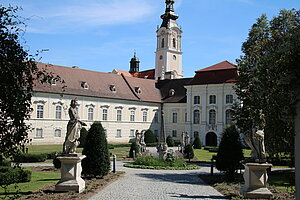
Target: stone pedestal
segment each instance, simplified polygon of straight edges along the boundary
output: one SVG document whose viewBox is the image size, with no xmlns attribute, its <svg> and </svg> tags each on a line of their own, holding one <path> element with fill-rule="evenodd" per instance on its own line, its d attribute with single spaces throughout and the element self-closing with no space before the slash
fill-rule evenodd
<svg viewBox="0 0 300 200">
<path fill-rule="evenodd" d="M 267 163 L 263 164 L 255 163 L 246 163 L 248 164 L 244 164 L 245 168 L 244 176 L 245 184 L 241 189 L 241 194 L 245 196 L 247 198 L 253 198 L 257 199 L 266 198 L 270 198 L 272 197 L 272 193 L 268 190 L 267 185 L 267 181 L 268 177 L 267 172 L 266 170 L 271 167 L 272 167 L 272 165 Z"/>
<path fill-rule="evenodd" d="M 61 179 L 55 186 L 55 190 L 63 192 L 64 191 L 75 191 L 79 193 L 81 193 L 85 188 L 85 182 L 81 177 L 82 168 L 81 165 L 81 161 L 86 157 L 85 155 L 77 154 L 71 154 L 73 155 L 69 155 L 58 157 L 58 158 L 61 162 Z"/>
</svg>

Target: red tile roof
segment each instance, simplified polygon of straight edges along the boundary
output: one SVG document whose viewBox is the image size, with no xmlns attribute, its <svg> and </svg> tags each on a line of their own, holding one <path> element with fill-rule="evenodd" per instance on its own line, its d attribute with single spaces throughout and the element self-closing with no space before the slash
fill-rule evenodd
<svg viewBox="0 0 300 200">
<path fill-rule="evenodd" d="M 237 71 L 237 67 L 233 64 L 227 61 L 222 62 L 214 65 L 197 71 L 194 77 L 187 85 L 194 85 L 213 84 L 232 83 L 236 82 L 236 79 L 238 75 Z"/>
<path fill-rule="evenodd" d="M 46 68 L 48 71 L 58 75 L 65 81 L 66 88 L 64 92 L 62 92 L 61 83 L 54 85 L 36 83 L 36 86 L 34 87 L 34 91 L 54 93 L 59 93 L 75 95 L 82 96 L 86 96 L 108 98 L 130 100 L 138 101 L 161 102 L 161 97 L 159 89 L 156 89 L 155 84 L 155 80 L 148 80 L 129 77 L 122 76 L 117 74 L 97 72 L 75 68 L 64 67 L 60 66 L 52 65 L 41 63 L 36 63 L 40 69 Z M 138 97 L 132 90 L 135 87 L 140 87 L 142 92 Z M 85 89 L 81 86 L 83 81 L 88 84 L 89 88 Z M 111 85 L 115 85 L 116 91 L 114 92 L 110 90 Z"/>
<path fill-rule="evenodd" d="M 130 73 L 127 71 L 117 69 L 113 70 L 118 73 L 117 74 L 121 75 L 122 74 L 129 77 L 143 78 L 146 79 L 155 79 L 155 69 L 146 70 L 144 71 L 134 73 Z"/>
</svg>

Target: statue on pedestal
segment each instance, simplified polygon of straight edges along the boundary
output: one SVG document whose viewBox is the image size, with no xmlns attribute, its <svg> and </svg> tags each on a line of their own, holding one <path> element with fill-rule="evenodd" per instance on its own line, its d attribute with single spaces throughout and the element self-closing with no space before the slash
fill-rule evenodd
<svg viewBox="0 0 300 200">
<path fill-rule="evenodd" d="M 63 145 L 63 153 L 66 154 L 74 154 L 76 153 L 76 149 L 80 142 L 78 141 L 80 137 L 80 131 L 82 127 L 87 125 L 83 122 L 79 120 L 79 117 L 78 112 L 76 108 L 77 104 L 77 100 L 76 98 L 71 100 L 69 111 L 68 111 L 70 119 L 67 125 L 67 131 L 64 144 Z"/>
<path fill-rule="evenodd" d="M 247 144 L 251 149 L 251 155 L 252 159 L 256 162 L 264 162 L 266 161 L 266 157 L 264 141 L 264 131 L 262 130 L 257 130 L 256 128 L 252 128 L 251 132 L 246 135 L 245 141 Z"/>
<path fill-rule="evenodd" d="M 190 138 L 187 132 L 182 132 L 181 137 L 181 141 L 180 139 L 181 145 L 181 151 L 183 152 L 185 147 L 190 143 Z"/>
</svg>

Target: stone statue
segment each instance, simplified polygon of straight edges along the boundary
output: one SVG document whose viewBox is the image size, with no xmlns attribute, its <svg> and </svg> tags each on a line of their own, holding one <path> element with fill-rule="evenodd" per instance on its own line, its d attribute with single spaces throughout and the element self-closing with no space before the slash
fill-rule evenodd
<svg viewBox="0 0 300 200">
<path fill-rule="evenodd" d="M 186 146 L 186 142 L 185 144 L 186 141 L 185 139 L 186 135 L 186 132 L 182 132 L 181 137 L 181 141 L 180 139 L 181 145 L 181 147 L 185 147 Z"/>
<path fill-rule="evenodd" d="M 68 111 L 70 119 L 67 125 L 67 131 L 64 144 L 63 145 L 63 153 L 66 154 L 74 154 L 76 153 L 76 149 L 80 142 L 78 141 L 80 137 L 80 131 L 82 127 L 87 125 L 83 122 L 79 120 L 79 118 L 76 107 L 77 105 L 77 100 L 76 98 L 71 100 L 69 111 Z"/>
<path fill-rule="evenodd" d="M 139 147 L 141 152 L 145 152 L 146 148 L 146 145 L 144 141 L 144 132 L 146 131 L 139 132 L 137 129 L 136 132 L 136 143 L 137 143 Z"/>
<path fill-rule="evenodd" d="M 257 162 L 264 162 L 266 161 L 266 157 L 264 141 L 264 131 L 262 130 L 257 130 L 256 128 L 252 128 L 252 131 L 246 135 L 245 140 L 245 141 L 247 144 L 251 149 L 251 157 Z"/>
</svg>

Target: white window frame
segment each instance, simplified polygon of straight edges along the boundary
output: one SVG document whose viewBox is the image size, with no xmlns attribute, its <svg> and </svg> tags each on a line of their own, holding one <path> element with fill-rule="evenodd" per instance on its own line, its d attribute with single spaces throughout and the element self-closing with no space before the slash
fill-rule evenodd
<svg viewBox="0 0 300 200">
<path fill-rule="evenodd" d="M 103 121 L 107 121 L 108 119 L 108 109 L 107 108 L 103 108 L 102 111 L 102 119 Z"/>
<path fill-rule="evenodd" d="M 230 109 L 227 109 L 225 112 L 225 121 L 226 125 L 228 125 L 232 124 L 232 113 Z"/>
<path fill-rule="evenodd" d="M 209 98 L 209 104 L 216 104 L 216 95 L 210 95 Z"/>
<path fill-rule="evenodd" d="M 54 133 L 54 137 L 61 137 L 62 136 L 61 133 L 62 133 L 61 129 L 57 129 L 59 128 L 55 129 Z"/>
<path fill-rule="evenodd" d="M 200 110 L 197 109 L 193 111 L 193 124 L 200 124 Z M 197 114 L 196 116 L 196 112 L 198 112 Z"/>
<path fill-rule="evenodd" d="M 200 104 L 200 96 L 194 96 L 194 104 L 197 104 L 195 105 Z"/>
<path fill-rule="evenodd" d="M 116 138 L 121 138 L 122 136 L 122 134 L 121 129 L 117 129 Z"/>
<path fill-rule="evenodd" d="M 130 129 L 130 133 L 129 137 L 135 137 L 135 130 L 134 129 Z"/>
<path fill-rule="evenodd" d="M 56 105 L 55 110 L 55 119 L 62 119 L 62 106 L 60 105 Z"/>
<path fill-rule="evenodd" d="M 143 111 L 143 122 L 147 122 L 147 111 Z"/>
<path fill-rule="evenodd" d="M 232 104 L 233 102 L 233 95 L 232 94 L 228 94 L 227 96 L 226 94 L 226 104 Z"/>
<path fill-rule="evenodd" d="M 122 111 L 123 110 L 119 109 L 117 111 L 117 121 L 122 121 Z"/>
<path fill-rule="evenodd" d="M 39 119 L 43 119 L 44 117 L 44 105 L 42 104 L 37 104 L 36 107 L 37 108 L 36 111 L 36 117 Z"/>
<path fill-rule="evenodd" d="M 43 129 L 41 128 L 36 128 L 35 134 L 35 138 L 43 138 L 44 137 L 43 134 Z M 39 133 L 39 134 L 38 135 L 38 133 Z"/>
<path fill-rule="evenodd" d="M 214 109 L 210 109 L 212 110 L 209 110 L 209 124 L 212 125 L 216 124 L 216 111 Z"/>
<path fill-rule="evenodd" d="M 130 110 L 130 122 L 134 122 L 135 120 L 135 110 Z"/>
<path fill-rule="evenodd" d="M 172 137 L 175 138 L 177 137 L 177 130 L 172 130 Z"/>
<path fill-rule="evenodd" d="M 92 107 L 88 107 L 88 119 L 89 121 L 93 121 L 94 119 L 94 108 Z"/>
<path fill-rule="evenodd" d="M 172 115 L 172 123 L 177 123 L 178 121 L 178 113 L 177 112 L 173 112 Z"/>
</svg>

